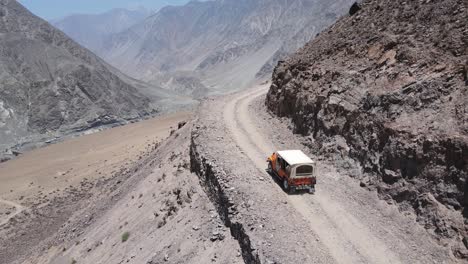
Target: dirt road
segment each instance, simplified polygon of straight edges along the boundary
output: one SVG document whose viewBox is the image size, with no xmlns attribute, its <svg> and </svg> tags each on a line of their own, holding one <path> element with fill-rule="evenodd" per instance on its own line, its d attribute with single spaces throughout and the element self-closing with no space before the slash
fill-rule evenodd
<svg viewBox="0 0 468 264">
<path fill-rule="evenodd" d="M 439 247 L 424 230 L 411 219 L 400 214 L 395 207 L 379 201 L 375 194 L 363 189 L 353 180 L 339 175 L 333 165 L 323 163 L 319 164 L 319 175 L 316 195 L 291 195 L 287 197 L 290 205 L 308 221 L 310 230 L 318 236 L 321 243 L 325 246 L 336 263 L 428 263 L 432 262 L 443 263 L 448 263 L 452 261 L 448 257 L 446 249 Z M 267 155 L 281 148 L 302 148 L 299 144 L 293 140 L 294 135 L 288 135 L 285 128 L 280 128 L 268 123 L 268 119 L 258 118 L 260 112 L 266 112 L 259 107 L 268 87 L 260 87 L 233 97 L 226 105 L 223 115 L 225 124 L 240 149 L 248 156 L 258 169 L 259 176 L 265 173 L 265 160 Z"/>
<path fill-rule="evenodd" d="M 0 227 L 6 224 L 11 219 L 22 212 L 24 209 L 25 208 L 21 205 L 14 202 L 4 200 L 0 199 L 0 204 L 7 205 L 5 206 L 14 207 L 16 211 L 5 216 L 7 217 L 0 218 Z"/>
</svg>

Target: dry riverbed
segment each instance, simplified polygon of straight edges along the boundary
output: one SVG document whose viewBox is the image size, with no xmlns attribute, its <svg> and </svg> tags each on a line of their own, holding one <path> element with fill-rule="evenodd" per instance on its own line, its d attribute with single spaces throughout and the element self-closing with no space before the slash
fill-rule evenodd
<svg viewBox="0 0 468 264">
<path fill-rule="evenodd" d="M 190 114 L 184 112 L 151 119 L 79 137 L 31 151 L 11 161 L 0 163 L 0 198 L 11 201 L 18 202 L 26 198 L 42 193 L 60 192 L 71 185 L 75 185 L 86 179 L 93 180 L 105 177 L 110 177 L 121 165 L 129 164 L 142 157 L 142 155 L 159 142 L 169 136 L 171 129 L 176 128 L 179 121 L 190 119 Z"/>
</svg>

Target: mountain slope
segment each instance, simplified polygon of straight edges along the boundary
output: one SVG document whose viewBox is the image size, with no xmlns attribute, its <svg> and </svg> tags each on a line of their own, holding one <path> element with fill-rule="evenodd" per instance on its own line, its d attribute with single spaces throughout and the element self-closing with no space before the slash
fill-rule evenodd
<svg viewBox="0 0 468 264">
<path fill-rule="evenodd" d="M 279 116 L 290 117 L 294 124 L 294 131 L 308 136 L 310 146 L 314 152 L 336 155 L 335 161 L 345 169 L 356 166 L 369 175 L 362 179 L 361 185 L 378 190 L 381 197 L 398 204 L 401 210 L 411 214 L 443 243 L 450 245 L 455 255 L 464 258 L 468 257 L 467 239 L 468 171 L 468 99 L 467 88 L 468 51 L 467 10 L 466 1 L 458 0 L 428 1 L 413 1 L 367 0 L 349 10 L 352 15 L 343 18 L 286 61 L 277 64 L 266 102 L 268 108 Z"/>
<path fill-rule="evenodd" d="M 0 0 L 0 150 L 14 145 L 37 141 L 41 138 L 58 137 L 71 131 L 80 131 L 96 126 L 121 122 L 141 117 L 150 113 L 150 100 L 133 86 L 139 83 L 125 76 L 104 62 L 96 56 L 70 39 L 64 34 L 28 11 L 15 0 Z"/>
<path fill-rule="evenodd" d="M 223 92 L 246 87 L 257 77 L 263 77 L 271 71 L 273 63 L 302 45 L 326 26 L 332 23 L 347 10 L 352 1 L 346 0 L 331 1 L 315 0 L 228 0 L 200 2 L 193 1 L 182 7 L 166 7 L 144 21 L 123 32 L 110 37 L 105 44 L 106 49 L 99 53 L 110 63 L 131 76 L 142 80 L 156 82 L 153 76 L 161 74 L 178 76 L 177 72 L 191 72 L 193 76 L 197 76 L 205 87 Z"/>
<path fill-rule="evenodd" d="M 150 11 L 143 9 L 130 10 L 124 9 L 114 9 L 105 13 L 93 15 L 89 14 L 79 14 L 71 15 L 59 20 L 53 21 L 52 24 L 57 28 L 64 32 L 74 40 L 80 44 L 94 52 L 98 52 L 103 49 L 103 42 L 105 38 L 112 34 L 120 32 L 143 20 L 150 15 Z"/>
</svg>

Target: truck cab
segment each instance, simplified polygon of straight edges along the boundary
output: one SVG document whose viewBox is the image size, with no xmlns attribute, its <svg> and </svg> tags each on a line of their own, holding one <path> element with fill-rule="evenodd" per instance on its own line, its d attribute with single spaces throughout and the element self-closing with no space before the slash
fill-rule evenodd
<svg viewBox="0 0 468 264">
<path fill-rule="evenodd" d="M 316 175 L 316 166 L 314 161 L 300 150 L 286 150 L 282 151 L 278 151 L 274 153 L 267 159 L 268 165 L 268 171 L 279 179 L 284 190 L 289 193 L 293 193 L 299 190 L 306 190 L 311 193 L 315 193 Z"/>
</svg>

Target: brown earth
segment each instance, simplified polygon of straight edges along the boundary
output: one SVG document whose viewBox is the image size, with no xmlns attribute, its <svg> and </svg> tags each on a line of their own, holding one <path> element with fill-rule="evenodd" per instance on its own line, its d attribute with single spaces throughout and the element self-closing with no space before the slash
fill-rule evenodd
<svg viewBox="0 0 468 264">
<path fill-rule="evenodd" d="M 189 128 L 173 132 L 172 138 L 161 143 L 182 122 L 192 118 L 190 112 L 174 114 L 100 132 L 66 141 L 29 152 L 16 159 L 0 164 L 1 191 L 0 210 L 0 263 L 74 263 L 118 263 L 124 261 L 135 263 L 160 263 L 164 261 L 175 263 L 207 263 L 213 260 L 223 263 L 238 263 L 240 258 L 236 245 L 226 232 L 211 204 L 197 182 L 197 178 L 188 171 Z M 124 232 L 129 232 L 129 241 L 121 242 Z"/>
<path fill-rule="evenodd" d="M 241 263 L 242 259 L 237 244 L 222 224 L 217 213 L 198 183 L 198 178 L 189 172 L 189 149 L 190 127 L 188 126 L 176 132 L 143 160 L 135 163 L 130 172 L 116 178 L 107 185 L 102 186 L 100 192 L 90 199 L 94 205 L 84 207 L 71 217 L 68 223 L 64 226 L 50 239 L 51 243 L 49 247 L 35 251 L 26 259 L 24 263 L 67 263 L 75 259 L 79 263 L 208 263 Z M 123 237 L 126 232 L 129 240 L 124 241 Z"/>
<path fill-rule="evenodd" d="M 121 165 L 128 165 L 138 160 L 143 153 L 157 144 L 168 136 L 172 128 L 176 127 L 178 122 L 190 118 L 190 113 L 176 113 L 131 124 L 72 139 L 28 152 L 16 159 L 0 164 L 0 197 L 13 201 L 18 201 L 21 196 L 26 197 L 38 192 L 49 193 L 58 189 L 62 190 L 70 185 L 76 185 L 85 179 L 94 180 L 110 176 L 117 171 Z"/>
</svg>

